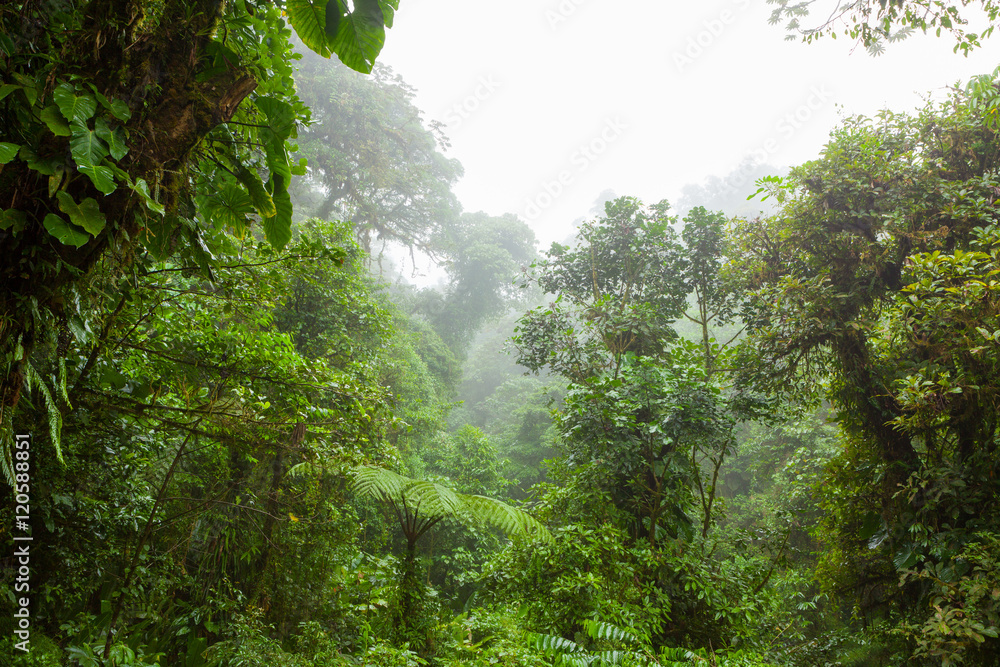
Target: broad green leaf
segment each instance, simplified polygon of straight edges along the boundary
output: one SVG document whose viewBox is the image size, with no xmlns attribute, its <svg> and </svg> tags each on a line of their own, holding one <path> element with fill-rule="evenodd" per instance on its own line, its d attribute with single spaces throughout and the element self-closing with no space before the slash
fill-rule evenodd
<svg viewBox="0 0 1000 667">
<path fill-rule="evenodd" d="M 309 0 L 288 0 L 286 5 L 289 21 L 299 37 L 307 47 L 324 57 L 329 57 L 331 53 L 330 44 L 325 32 L 326 21 L 325 17 L 326 7 L 326 0 L 318 0 L 314 3 Z"/>
<path fill-rule="evenodd" d="M 380 0 L 379 4 L 380 4 L 382 10 L 384 23 L 386 28 L 393 28 L 394 13 L 398 10 L 398 0 Z"/>
<path fill-rule="evenodd" d="M 918 554 L 913 551 L 912 546 L 907 546 L 898 551 L 893 558 L 893 562 L 897 570 L 900 571 L 910 568 L 915 565 L 918 559 Z"/>
<path fill-rule="evenodd" d="M 40 112 L 41 119 L 48 127 L 53 134 L 57 136 L 70 136 L 71 132 L 69 125 L 63 117 L 58 107 L 54 104 L 48 106 Z"/>
<path fill-rule="evenodd" d="M 43 221 L 43 225 L 48 232 L 63 244 L 72 245 L 79 248 L 86 244 L 91 238 L 89 234 L 67 222 L 61 217 L 52 213 L 48 213 Z"/>
<path fill-rule="evenodd" d="M 108 126 L 104 118 L 97 118 L 95 122 L 95 132 L 97 136 L 107 144 L 111 157 L 115 160 L 120 160 L 129 150 L 120 127 L 113 130 Z"/>
<path fill-rule="evenodd" d="M 864 516 L 863 524 L 859 533 L 860 540 L 869 540 L 881 526 L 882 522 L 880 515 L 875 512 L 869 512 Z"/>
<path fill-rule="evenodd" d="M 119 390 L 123 389 L 128 382 L 128 378 L 116 369 L 112 367 L 106 367 L 100 377 L 100 384 Z"/>
<path fill-rule="evenodd" d="M 292 169 L 288 159 L 288 154 L 283 145 L 276 146 L 273 144 L 268 144 L 265 148 L 265 155 L 267 167 L 271 173 L 271 179 L 269 179 L 272 195 L 279 190 L 286 190 L 291 179 Z"/>
<path fill-rule="evenodd" d="M 38 85 L 35 80 L 28 76 L 17 72 L 13 72 L 12 76 L 21 86 L 29 107 L 33 107 L 38 97 Z"/>
<path fill-rule="evenodd" d="M 49 156 L 45 157 L 39 156 L 35 150 L 27 145 L 23 145 L 20 149 L 18 155 L 20 159 L 26 162 L 29 168 L 47 176 L 53 176 L 57 174 L 57 168 L 64 167 L 63 158 Z"/>
<path fill-rule="evenodd" d="M 239 231 L 243 230 L 247 224 L 247 215 L 253 213 L 254 209 L 249 195 L 235 184 L 228 183 L 221 186 L 213 196 L 206 198 L 206 206 L 209 216 L 217 226 L 227 227 Z"/>
<path fill-rule="evenodd" d="M 331 42 L 331 47 L 345 65 L 362 73 L 370 73 L 376 58 L 384 45 L 385 33 L 384 14 L 378 0 L 357 0 L 353 12 L 340 22 L 337 33 Z"/>
<path fill-rule="evenodd" d="M 268 243 L 276 249 L 282 249 L 292 238 L 291 227 L 293 206 L 287 190 L 274 191 L 273 202 L 276 208 L 276 216 L 263 218 L 262 223 Z"/>
<path fill-rule="evenodd" d="M 8 142 L 0 142 L 0 164 L 7 164 L 16 157 L 20 149 L 20 145 Z"/>
<path fill-rule="evenodd" d="M 21 88 L 21 86 L 14 84 L 2 84 L 0 87 L 0 100 L 4 99 L 8 95 L 12 92 L 16 90 Z"/>
<path fill-rule="evenodd" d="M 134 184 L 130 184 L 130 188 L 142 197 L 145 205 L 150 211 L 157 213 L 162 216 L 165 212 L 164 206 L 155 200 L 151 195 L 149 191 L 148 186 L 145 180 L 140 178 L 136 180 Z"/>
<path fill-rule="evenodd" d="M 112 170 L 109 167 L 92 165 L 78 165 L 78 171 L 88 176 L 99 191 L 106 195 L 114 191 L 117 187 L 114 181 Z"/>
<path fill-rule="evenodd" d="M 274 143 L 281 145 L 291 134 L 294 128 L 295 120 L 295 111 L 289 103 L 270 97 L 260 97 L 253 103 L 265 117 L 265 127 L 261 133 L 261 138 L 264 143 Z"/>
<path fill-rule="evenodd" d="M 277 210 L 270 194 L 266 191 L 262 182 L 258 174 L 249 170 L 242 165 L 238 165 L 235 170 L 235 174 L 238 180 L 246 187 L 253 205 L 261 216 L 265 218 L 277 215 Z"/>
<path fill-rule="evenodd" d="M 62 83 L 53 92 L 53 98 L 66 120 L 83 124 L 93 116 L 97 108 L 97 103 L 91 95 L 77 95 L 74 87 L 68 83 Z"/>
<path fill-rule="evenodd" d="M 101 160 L 109 154 L 107 146 L 97 133 L 81 123 L 73 122 L 71 126 L 72 135 L 70 140 L 71 152 L 73 158 L 79 166 L 99 164 Z"/>
<path fill-rule="evenodd" d="M 205 46 L 204 53 L 206 64 L 199 72 L 196 76 L 196 81 L 203 82 L 225 73 L 231 68 L 231 63 L 240 62 L 240 56 L 220 42 L 212 41 Z"/>
<path fill-rule="evenodd" d="M 65 167 L 62 165 L 58 165 L 55 169 L 55 174 L 49 176 L 48 183 L 48 195 L 50 198 L 55 196 L 62 183 L 65 171 Z"/>
<path fill-rule="evenodd" d="M 121 121 L 127 121 L 131 116 L 131 111 L 126 103 L 122 100 L 115 99 L 110 101 L 102 94 L 96 90 L 96 87 L 91 84 L 89 85 L 93 91 L 98 102 L 116 118 Z"/>
<path fill-rule="evenodd" d="M 11 230 L 15 233 L 19 233 L 25 226 L 27 221 L 26 214 L 22 211 L 14 209 L 0 210 L 0 230 Z"/>
<path fill-rule="evenodd" d="M 342 9 L 339 0 L 328 0 L 325 7 L 325 24 L 324 31 L 327 37 L 331 39 L 335 37 L 342 15 Z"/>
<path fill-rule="evenodd" d="M 106 218 L 100 210 L 98 203 L 92 198 L 86 198 L 79 205 L 66 191 L 59 191 L 57 195 L 60 209 L 69 216 L 72 223 L 83 228 L 93 236 L 97 236 L 103 229 L 106 223 Z"/>
<path fill-rule="evenodd" d="M 110 101 L 110 111 L 118 120 L 125 121 L 129 120 L 131 116 L 131 111 L 126 102 L 116 99 Z"/>
</svg>

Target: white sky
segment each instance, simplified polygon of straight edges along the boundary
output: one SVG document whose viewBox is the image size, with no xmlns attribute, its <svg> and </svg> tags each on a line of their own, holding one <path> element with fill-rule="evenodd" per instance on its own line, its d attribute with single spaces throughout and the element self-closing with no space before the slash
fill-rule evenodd
<svg viewBox="0 0 1000 667">
<path fill-rule="evenodd" d="M 922 105 L 921 97 L 973 75 L 991 72 L 1000 61 L 1000 35 L 966 58 L 952 52 L 952 38 L 917 35 L 888 47 L 885 55 L 874 58 L 845 38 L 810 44 L 784 41 L 784 27 L 767 25 L 771 7 L 762 0 L 707 0 L 700 2 L 637 0 L 512 0 L 501 3 L 472 0 L 403 0 L 380 59 L 418 90 L 415 102 L 427 119 L 444 122 L 453 147 L 446 154 L 461 160 L 466 174 L 455 190 L 466 211 L 514 212 L 533 226 L 544 247 L 569 234 L 571 221 L 587 213 L 598 193 L 610 187 L 618 195 L 634 195 L 649 203 L 665 198 L 676 201 L 684 184 L 701 182 L 710 175 L 725 176 L 747 156 L 756 153 L 778 167 L 814 159 L 840 115 L 873 114 L 883 107 L 906 112 Z"/>
</svg>

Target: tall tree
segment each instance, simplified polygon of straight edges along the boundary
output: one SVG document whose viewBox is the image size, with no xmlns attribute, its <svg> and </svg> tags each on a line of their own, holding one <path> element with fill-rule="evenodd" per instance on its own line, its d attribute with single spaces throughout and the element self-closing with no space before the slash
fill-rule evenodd
<svg viewBox="0 0 1000 667">
<path fill-rule="evenodd" d="M 831 467 L 827 487 L 829 558 L 824 561 L 830 579 L 856 591 L 865 607 L 925 600 L 929 590 L 923 583 L 934 572 L 956 593 L 937 598 L 936 605 L 968 606 L 962 617 L 988 617 L 995 609 L 966 596 L 968 569 L 958 561 L 994 543 L 988 535 L 997 525 L 996 485 L 992 472 L 998 465 L 997 334 L 997 202 L 1000 140 L 985 106 L 958 92 L 945 104 L 913 116 L 883 112 L 878 119 L 850 118 L 835 133 L 819 159 L 792 170 L 788 179 L 771 179 L 763 185 L 783 203 L 775 217 L 742 225 L 740 271 L 754 290 L 744 314 L 752 333 L 745 368 L 753 370 L 747 379 L 769 387 L 799 392 L 809 374 L 825 378 L 847 445 L 841 460 Z M 939 631 L 933 650 L 944 650 L 954 629 Z M 989 567 L 972 577 L 995 575 Z M 900 577 L 912 584 L 898 591 Z M 966 649 L 954 646 L 953 657 Z"/>
<path fill-rule="evenodd" d="M 177 251 L 210 271 L 217 228 L 241 234 L 257 219 L 272 246 L 281 247 L 290 239 L 291 205 L 287 190 L 292 171 L 286 142 L 308 114 L 294 93 L 291 78 L 290 32 L 282 11 L 271 2 L 199 0 L 167 3 L 142 0 L 94 0 L 53 9 L 46 3 L 17 2 L 0 5 L 0 72 L 5 82 L 0 89 L 0 216 L 0 286 L 0 407 L 4 440 L 9 441 L 14 409 L 25 385 L 39 385 L 29 356 L 38 340 L 86 335 L 88 315 L 78 287 L 101 257 L 113 257 L 125 272 L 149 255 L 162 257 Z M 347 14 L 340 2 L 290 1 L 286 18 L 310 48 L 327 57 L 336 52 L 350 67 L 369 72 L 391 23 L 398 0 L 362 0 Z"/>
<path fill-rule="evenodd" d="M 490 320 L 502 316 L 518 305 L 524 293 L 517 285 L 517 278 L 535 257 L 535 236 L 531 229 L 512 214 L 492 216 L 479 212 L 464 213 L 453 226 L 446 231 L 439 243 L 446 258 L 443 264 L 450 279 L 442 298 L 425 301 L 422 309 L 435 328 L 456 354 L 463 355 L 482 326 Z"/>
<path fill-rule="evenodd" d="M 334 215 L 351 221 L 364 248 L 370 252 L 375 241 L 388 241 L 432 253 L 437 250 L 436 239 L 458 214 L 460 207 L 450 188 L 462 174 L 461 164 L 440 152 L 448 144 L 437 125 L 425 126 L 419 110 L 411 103 L 415 91 L 387 67 L 377 65 L 369 78 L 334 62 L 306 53 L 296 74 L 300 94 L 313 113 L 311 123 L 301 134 L 298 152 L 309 160 L 307 175 L 301 197 L 316 202 L 310 214 L 326 220 Z"/>
</svg>

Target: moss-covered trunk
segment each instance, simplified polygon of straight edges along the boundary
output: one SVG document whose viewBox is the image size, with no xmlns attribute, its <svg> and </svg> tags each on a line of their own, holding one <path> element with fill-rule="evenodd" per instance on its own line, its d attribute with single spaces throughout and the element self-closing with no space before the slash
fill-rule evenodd
<svg viewBox="0 0 1000 667">
<path fill-rule="evenodd" d="M 27 3 L 18 18 L 6 13 L 3 18 L 21 53 L 5 62 L 7 73 L 37 82 L 38 102 L 29 107 L 26 96 L 18 113 L 25 123 L 6 128 L 5 139 L 26 142 L 41 107 L 51 103 L 53 90 L 60 82 L 73 81 L 110 99 L 125 102 L 132 114 L 122 125 L 129 152 L 117 161 L 116 190 L 106 195 L 70 163 L 62 188 L 77 202 L 95 198 L 108 222 L 101 232 L 79 247 L 58 242 L 42 224 L 47 214 L 60 212 L 52 190 L 53 180 L 21 160 L 10 161 L 0 172 L 0 208 L 23 212 L 24 227 L 18 231 L 0 231 L 0 362 L 0 409 L 12 410 L 20 398 L 24 367 L 17 357 L 27 358 L 35 344 L 49 336 L 64 314 L 67 287 L 80 283 L 99 260 L 111 254 L 126 266 L 143 231 L 141 219 L 136 214 L 142 202 L 133 190 L 124 186 L 125 176 L 133 182 L 142 179 L 158 193 L 169 220 L 183 200 L 188 184 L 186 168 L 191 152 L 212 128 L 229 120 L 242 100 L 257 86 L 248 72 L 236 67 L 201 82 L 196 75 L 205 61 L 203 52 L 222 13 L 223 4 L 212 0 L 178 3 L 149 3 L 133 0 L 96 0 L 85 7 L 80 33 L 71 40 L 50 36 L 50 41 L 63 47 L 41 81 L 37 70 L 41 59 L 30 44 L 16 35 L 37 35 L 45 16 Z M 70 138 L 53 135 L 43 138 L 38 150 L 57 157 L 70 153 Z M 14 353 L 20 343 L 24 355 Z"/>
</svg>

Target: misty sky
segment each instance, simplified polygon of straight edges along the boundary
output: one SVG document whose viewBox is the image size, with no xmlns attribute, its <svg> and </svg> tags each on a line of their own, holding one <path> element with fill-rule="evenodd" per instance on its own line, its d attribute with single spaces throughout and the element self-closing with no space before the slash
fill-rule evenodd
<svg viewBox="0 0 1000 667">
<path fill-rule="evenodd" d="M 415 103 L 429 120 L 441 121 L 452 144 L 447 154 L 462 161 L 466 174 L 455 190 L 466 211 L 514 212 L 533 226 L 543 245 L 566 236 L 573 220 L 587 213 L 596 197 L 607 188 L 651 202 L 667 197 L 675 203 L 684 184 L 701 182 L 710 175 L 725 176 L 749 156 L 782 167 L 814 158 L 841 114 L 874 114 L 882 107 L 908 111 L 922 105 L 923 94 L 940 95 L 957 80 L 992 71 L 998 63 L 1000 38 L 994 37 L 968 59 L 954 52 L 951 38 L 918 35 L 889 47 L 885 55 L 874 58 L 845 38 L 810 44 L 784 41 L 784 27 L 768 25 L 770 6 L 761 0 L 722 0 L 695 2 L 644 0 L 510 0 L 500 3 L 465 0 L 403 0 L 380 59 L 418 90 Z"/>
</svg>

